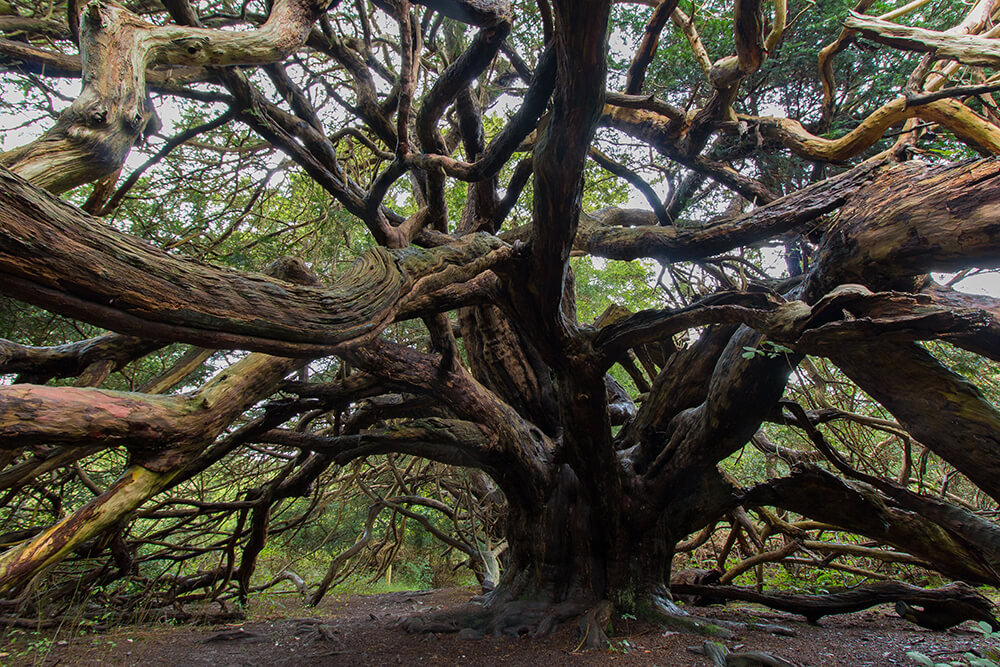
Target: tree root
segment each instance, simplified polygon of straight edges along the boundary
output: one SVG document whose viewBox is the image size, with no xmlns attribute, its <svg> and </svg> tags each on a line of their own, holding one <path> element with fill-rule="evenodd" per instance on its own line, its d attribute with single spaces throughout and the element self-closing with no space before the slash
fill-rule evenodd
<svg viewBox="0 0 1000 667">
<path fill-rule="evenodd" d="M 666 597 L 656 596 L 654 600 L 654 604 L 649 614 L 649 619 L 659 623 L 669 629 L 676 631 L 723 639 L 733 639 L 736 635 L 734 631 L 743 631 L 754 630 L 768 632 L 772 634 L 787 636 L 794 636 L 798 633 L 793 630 L 784 626 L 751 622 L 738 622 L 708 619 L 694 616 L 682 610 Z"/>
<path fill-rule="evenodd" d="M 541 637 L 547 635 L 558 624 L 580 616 L 587 611 L 587 605 L 581 602 L 571 601 L 556 603 L 532 601 L 506 601 L 487 606 L 473 602 L 456 609 L 415 614 L 401 619 L 398 626 L 411 633 L 453 633 L 467 628 L 497 637 L 504 635 L 519 637 L 524 636 Z"/>
<path fill-rule="evenodd" d="M 585 614 L 578 622 L 578 644 L 575 651 L 607 648 L 610 644 L 606 631 L 610 623 L 613 606 L 609 600 L 602 600 Z"/>
<path fill-rule="evenodd" d="M 303 641 L 304 644 L 310 644 L 316 642 L 339 642 L 338 631 L 328 624 L 319 619 L 307 618 L 298 621 L 294 630 L 295 636 Z"/>
<path fill-rule="evenodd" d="M 611 601 L 603 600 L 592 606 L 582 601 L 568 601 L 560 603 L 525 601 L 506 601 L 487 606 L 477 602 L 467 604 L 457 609 L 415 614 L 401 619 L 398 625 L 409 633 L 464 633 L 470 638 L 488 634 L 497 637 L 504 635 L 518 637 L 528 636 L 536 638 L 546 636 L 559 624 L 575 618 L 578 619 L 576 643 L 572 651 L 606 649 L 610 644 L 607 634 L 613 610 Z"/>
<path fill-rule="evenodd" d="M 716 642 L 706 641 L 701 647 L 689 647 L 688 650 L 699 655 L 705 655 L 711 659 L 715 667 L 798 667 L 799 663 L 794 663 L 774 655 L 760 651 L 730 652 L 722 645 Z"/>
<path fill-rule="evenodd" d="M 577 638 L 573 651 L 607 648 L 610 644 L 607 633 L 614 609 L 612 603 L 606 599 L 592 605 L 582 601 L 569 601 L 558 603 L 512 600 L 489 603 L 478 600 L 454 609 L 418 613 L 401 618 L 396 625 L 410 633 L 452 633 L 465 632 L 468 638 L 486 636 L 542 637 L 548 635 L 556 625 L 577 618 Z M 665 597 L 655 596 L 652 603 L 643 614 L 644 619 L 655 622 L 669 629 L 719 639 L 734 639 L 737 631 L 757 630 L 779 635 L 794 636 L 795 632 L 788 628 L 776 625 L 715 620 L 693 616 L 680 609 Z"/>
<path fill-rule="evenodd" d="M 900 616 L 923 627 L 935 630 L 942 630 L 967 620 L 981 620 L 1000 630 L 1000 625 L 994 617 L 992 603 L 965 583 L 955 583 L 936 589 L 924 589 L 898 582 L 886 582 L 822 595 L 762 594 L 750 589 L 724 586 L 706 586 L 690 584 L 677 584 L 671 590 L 684 595 L 695 595 L 716 600 L 739 600 L 761 604 L 778 610 L 804 615 L 810 623 L 816 623 L 822 616 L 856 612 L 882 603 L 894 603 Z"/>
</svg>

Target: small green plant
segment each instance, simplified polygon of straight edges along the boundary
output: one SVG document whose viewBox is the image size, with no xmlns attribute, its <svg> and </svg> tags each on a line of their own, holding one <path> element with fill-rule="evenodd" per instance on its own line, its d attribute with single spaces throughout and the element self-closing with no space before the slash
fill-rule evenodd
<svg viewBox="0 0 1000 667">
<path fill-rule="evenodd" d="M 995 631 L 989 623 L 980 621 L 975 624 L 975 629 L 980 632 L 989 644 L 985 649 L 985 657 L 971 652 L 963 652 L 962 659 L 948 662 L 937 662 L 927 655 L 917 651 L 906 652 L 908 657 L 921 667 L 1000 667 L 1000 631 Z"/>
<path fill-rule="evenodd" d="M 11 657 L 17 658 L 23 661 L 31 661 L 31 664 L 44 664 L 47 657 L 51 649 L 52 641 L 50 637 L 39 635 L 28 634 L 23 643 L 15 650 L 10 653 Z M 16 636 L 20 632 L 12 632 L 10 636 Z"/>
<path fill-rule="evenodd" d="M 617 653 L 624 654 L 629 653 L 635 649 L 635 645 L 628 639 L 623 639 L 611 642 L 608 650 L 613 653 Z"/>
<path fill-rule="evenodd" d="M 786 346 L 766 340 L 760 343 L 757 347 L 743 346 L 741 356 L 747 359 L 751 359 L 758 356 L 769 358 L 775 358 L 782 354 L 793 353 L 792 349 Z"/>
</svg>

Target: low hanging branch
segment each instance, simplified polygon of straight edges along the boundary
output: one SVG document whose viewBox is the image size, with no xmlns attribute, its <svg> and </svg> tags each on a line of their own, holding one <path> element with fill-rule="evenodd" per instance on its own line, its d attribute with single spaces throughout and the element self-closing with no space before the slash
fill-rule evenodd
<svg viewBox="0 0 1000 667">
<path fill-rule="evenodd" d="M 264 276 L 220 268 L 173 255 L 118 231 L 0 169 L 0 291 L 71 316 L 126 333 L 154 339 L 183 341 L 212 348 L 240 348 L 294 356 L 329 354 L 342 344 L 369 341 L 397 316 L 409 316 L 407 304 L 418 302 L 438 289 L 468 280 L 513 258 L 512 248 L 487 234 L 468 236 L 440 249 L 393 251 L 377 248 L 367 251 L 332 288 L 296 285 Z"/>
<path fill-rule="evenodd" d="M 72 343 L 49 347 L 27 346 L 0 338 L 0 374 L 19 373 L 19 381 L 42 383 L 51 378 L 61 378 L 77 376 L 96 364 L 110 364 L 109 369 L 116 370 L 133 360 L 146 355 L 163 345 L 158 342 L 116 334 L 106 334 L 98 337 Z"/>
<path fill-rule="evenodd" d="M 994 607 L 990 600 L 963 583 L 952 584 L 936 589 L 925 589 L 899 582 L 886 582 L 833 593 L 817 595 L 807 595 L 776 593 L 763 594 L 751 589 L 737 587 L 678 583 L 671 586 L 675 593 L 683 595 L 696 595 L 709 600 L 737 600 L 759 604 L 783 611 L 802 615 L 811 623 L 815 624 L 824 616 L 851 613 L 887 603 L 904 603 L 903 609 L 912 606 L 922 607 L 925 613 L 913 616 L 913 622 L 933 630 L 943 630 L 968 620 L 986 621 L 995 628 L 1000 628 L 1000 624 L 994 616 Z"/>
<path fill-rule="evenodd" d="M 116 524 L 169 484 L 224 428 L 264 395 L 268 395 L 282 378 L 305 362 L 253 354 L 218 375 L 191 396 L 156 397 L 67 388 L 53 388 L 24 385 L 3 388 L 9 394 L 0 401 L 4 411 L 0 421 L 3 436 L 29 440 L 36 434 L 45 440 L 76 434 L 78 440 L 90 443 L 98 435 L 110 447 L 117 437 L 130 451 L 133 461 L 109 489 L 35 537 L 0 554 L 0 592 L 20 586 L 38 572 L 63 559 L 78 546 Z M 33 417 L 24 420 L 24 410 L 35 410 Z M 28 391 L 22 401 L 15 391 Z"/>
</svg>

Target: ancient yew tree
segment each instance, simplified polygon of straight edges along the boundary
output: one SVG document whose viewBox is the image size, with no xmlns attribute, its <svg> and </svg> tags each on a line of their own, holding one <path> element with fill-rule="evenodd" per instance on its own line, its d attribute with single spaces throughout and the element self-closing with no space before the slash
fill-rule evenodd
<svg viewBox="0 0 1000 667">
<path fill-rule="evenodd" d="M 363 458 L 389 455 L 397 491 L 372 505 L 411 517 L 465 555 L 490 592 L 474 622 L 518 630 L 580 614 L 605 599 L 621 612 L 668 616 L 672 557 L 703 542 L 722 520 L 757 553 L 740 568 L 785 558 L 827 567 L 841 553 L 914 564 L 971 584 L 1000 584 L 1000 414 L 983 387 L 1000 355 L 1000 300 L 963 293 L 935 274 L 976 272 L 998 266 L 1000 252 L 1000 112 L 994 99 L 1000 2 L 916 2 L 902 8 L 867 0 L 852 9 L 796 1 L 418 0 L 228 2 L 73 0 L 47 5 L 0 1 L 0 61 L 7 129 L 54 108 L 38 137 L 0 154 L 0 283 L 7 340 L 0 341 L 0 517 L 0 590 L 13 610 L 69 562 L 93 563 L 77 575 L 94 584 L 132 577 L 149 591 L 217 595 L 232 583 L 244 597 L 267 539 L 329 505 L 330 472 Z M 267 462 L 267 475 L 228 498 L 191 495 L 219 473 Z M 426 512 L 458 516 L 460 505 L 494 517 L 485 537 L 443 531 Z M 622 265 L 649 277 L 646 309 L 613 298 L 621 287 L 601 272 Z M 427 460 L 468 474 L 425 493 L 409 486 Z M 766 470 L 735 476 L 726 461 L 746 450 L 767 458 Z M 95 480 L 86 462 L 118 451 L 113 478 Z M 219 567 L 182 571 L 184 558 L 216 552 Z M 192 525 L 214 526 L 196 550 L 183 536 Z M 64 338 L 35 344 L 40 318 Z M 819 539 L 817 532 L 863 536 L 864 543 Z M 279 511 L 296 498 L 305 509 L 294 521 Z M 333 568 L 311 597 L 321 598 L 336 573 Z M 972 371 L 941 362 L 958 353 Z M 928 482 L 928 464 L 945 477 Z"/>
</svg>

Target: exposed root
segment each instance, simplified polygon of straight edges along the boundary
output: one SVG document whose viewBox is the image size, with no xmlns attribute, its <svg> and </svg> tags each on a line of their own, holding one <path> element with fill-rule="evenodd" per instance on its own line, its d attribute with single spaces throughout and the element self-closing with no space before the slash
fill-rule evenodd
<svg viewBox="0 0 1000 667">
<path fill-rule="evenodd" d="M 610 642 L 607 634 L 614 609 L 610 601 L 604 600 L 592 605 L 582 601 L 569 601 L 558 603 L 519 600 L 487 601 L 479 599 L 455 609 L 418 613 L 400 619 L 398 626 L 411 633 L 464 633 L 463 638 L 478 638 L 486 635 L 524 637 L 540 637 L 548 635 L 556 625 L 577 618 L 577 636 L 573 651 L 609 648 Z M 792 636 L 796 634 L 792 629 L 777 625 L 720 621 L 693 616 L 682 610 L 666 597 L 654 596 L 644 616 L 651 621 L 657 622 L 669 629 L 719 639 L 734 639 L 737 631 L 757 630 L 780 635 Z"/>
<path fill-rule="evenodd" d="M 294 631 L 295 636 L 302 640 L 306 645 L 318 641 L 326 642 L 331 641 L 340 641 L 337 636 L 338 631 L 331 626 L 318 619 L 310 619 L 299 619 Z"/>
<path fill-rule="evenodd" d="M 525 636 L 539 637 L 547 635 L 557 624 L 578 617 L 586 611 L 587 607 L 584 603 L 571 601 L 559 603 L 524 601 L 508 601 L 486 606 L 473 602 L 453 610 L 416 614 L 403 618 L 398 625 L 411 634 L 429 632 L 450 633 L 468 629 L 495 636 L 507 635 L 516 637 Z"/>
<path fill-rule="evenodd" d="M 204 640 L 205 643 L 219 642 L 240 641 L 259 642 L 267 640 L 263 637 L 256 633 L 248 631 L 241 627 L 237 629 L 229 631 L 224 631 L 216 634 Z"/>
<path fill-rule="evenodd" d="M 985 621 L 998 630 L 1000 626 L 994 615 L 992 603 L 968 585 L 961 583 L 955 583 L 936 589 L 924 589 L 898 582 L 887 582 L 821 595 L 805 595 L 778 593 L 763 594 L 751 589 L 727 586 L 709 586 L 689 584 L 673 585 L 672 590 L 684 595 L 695 595 L 719 601 L 732 599 L 758 603 L 772 608 L 805 616 L 810 623 L 816 623 L 822 616 L 855 612 L 883 603 L 894 603 L 900 616 L 928 629 L 941 630 L 970 619 Z"/>
<path fill-rule="evenodd" d="M 656 596 L 650 619 L 660 623 L 665 627 L 676 631 L 723 639 L 731 639 L 735 637 L 735 631 L 744 631 L 755 630 L 783 636 L 796 636 L 796 632 L 790 628 L 778 625 L 753 622 L 742 622 L 715 620 L 698 617 L 689 614 L 678 607 L 670 600 L 661 596 Z"/>
<path fill-rule="evenodd" d="M 732 639 L 736 636 L 732 631 L 714 621 L 693 616 L 682 610 L 670 600 L 664 597 L 656 596 L 650 612 L 650 620 L 654 620 L 670 630 L 723 639 Z"/>
<path fill-rule="evenodd" d="M 771 654 L 759 651 L 737 652 L 730 652 L 722 645 L 716 642 L 706 641 L 701 647 L 688 647 L 691 652 L 708 656 L 716 667 L 798 667 L 799 663 L 792 662 Z"/>
<path fill-rule="evenodd" d="M 606 631 L 609 625 L 613 608 L 612 602 L 606 600 L 602 600 L 584 615 L 578 622 L 578 644 L 575 651 L 607 648 L 610 644 Z"/>
</svg>

